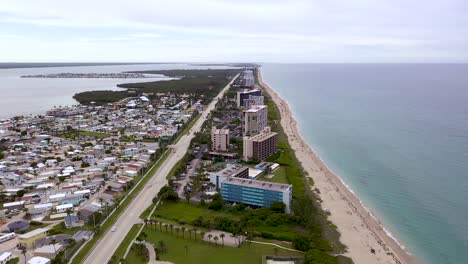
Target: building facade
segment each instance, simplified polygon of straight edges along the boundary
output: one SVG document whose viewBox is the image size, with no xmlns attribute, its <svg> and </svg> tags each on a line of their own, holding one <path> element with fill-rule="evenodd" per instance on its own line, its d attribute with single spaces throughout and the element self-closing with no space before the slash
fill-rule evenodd
<svg viewBox="0 0 468 264">
<path fill-rule="evenodd" d="M 259 134 L 249 137 L 248 136 L 243 138 L 243 161 L 261 161 L 269 157 L 274 154 L 277 150 L 278 142 L 278 135 L 276 132 L 272 132 L 270 127 L 265 127 Z"/>
<path fill-rule="evenodd" d="M 239 91 L 237 93 L 237 106 L 240 107 L 244 107 L 244 105 L 243 104 L 245 99 L 249 99 L 250 96 L 260 96 L 262 95 L 260 90 L 258 89 L 253 89 L 249 90 L 245 90 Z"/>
<path fill-rule="evenodd" d="M 211 134 L 212 151 L 228 151 L 230 142 L 229 129 L 217 129 L 216 127 L 212 127 Z"/>
<path fill-rule="evenodd" d="M 264 105 L 264 96 L 260 96 L 250 95 L 248 99 L 244 99 L 243 106 L 246 109 L 248 109 L 255 105 Z"/>
<path fill-rule="evenodd" d="M 248 110 L 243 110 L 242 115 L 242 125 L 243 135 L 248 136 L 255 135 L 259 133 L 267 126 L 268 118 L 268 109 L 266 105 L 253 105 Z"/>
<path fill-rule="evenodd" d="M 230 177 L 220 183 L 220 189 L 223 200 L 231 202 L 242 203 L 254 206 L 265 207 L 270 207 L 273 202 L 280 202 L 286 204 L 286 212 L 290 214 L 290 205 L 292 197 L 292 185 L 273 183 L 261 181 Z"/>
<path fill-rule="evenodd" d="M 247 179 L 249 175 L 249 168 L 247 167 L 236 164 L 228 164 L 225 166 L 227 167 L 222 170 L 217 172 L 210 173 L 210 182 L 214 184 L 218 188 L 220 188 L 220 183 L 225 180 L 232 177 L 238 178 Z"/>
</svg>

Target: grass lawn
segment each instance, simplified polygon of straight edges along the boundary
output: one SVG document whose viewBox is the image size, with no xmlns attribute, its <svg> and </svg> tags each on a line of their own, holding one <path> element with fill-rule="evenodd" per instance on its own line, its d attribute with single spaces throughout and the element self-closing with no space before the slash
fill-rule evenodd
<svg viewBox="0 0 468 264">
<path fill-rule="evenodd" d="M 278 248 L 268 245 L 244 243 L 240 248 L 216 245 L 200 241 L 200 239 L 194 240 L 185 239 L 180 236 L 172 235 L 170 233 L 161 232 L 156 228 L 145 227 L 144 232 L 148 235 L 147 240 L 151 243 L 156 244 L 162 240 L 166 245 L 168 250 L 166 254 L 161 255 L 161 260 L 170 261 L 179 264 L 210 264 L 221 263 L 225 264 L 252 263 L 261 263 L 263 255 L 275 255 L 275 253 L 280 256 L 300 256 L 303 254 L 297 252 L 289 251 Z M 141 255 L 136 252 L 131 251 L 127 258 L 127 263 L 147 263 Z"/>
<path fill-rule="evenodd" d="M 273 172 L 273 175 L 275 175 L 271 178 L 267 178 L 264 176 L 263 175 L 258 178 L 258 180 L 270 182 L 281 183 L 285 184 L 289 184 L 289 182 L 286 173 L 286 168 L 281 166 Z"/>
<path fill-rule="evenodd" d="M 188 204 L 185 202 L 164 202 L 158 206 L 158 207 L 155 211 L 154 216 L 166 219 L 175 221 L 179 220 L 183 220 L 189 223 L 190 222 L 196 219 L 200 216 L 202 216 L 207 220 L 214 220 L 215 217 L 219 217 L 238 218 L 232 214 L 219 211 L 215 211 L 205 208 L 199 206 L 194 204 Z"/>
</svg>

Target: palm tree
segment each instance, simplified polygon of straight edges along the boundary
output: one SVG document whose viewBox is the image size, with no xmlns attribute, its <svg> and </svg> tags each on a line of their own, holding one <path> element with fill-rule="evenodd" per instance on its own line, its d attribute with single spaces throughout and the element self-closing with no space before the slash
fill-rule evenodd
<svg viewBox="0 0 468 264">
<path fill-rule="evenodd" d="M 170 225 L 166 224 L 164 226 L 167 233 L 168 231 L 168 226 Z"/>
<path fill-rule="evenodd" d="M 197 237 L 198 229 L 196 228 L 191 229 L 193 230 L 194 234 L 194 238 L 196 241 Z"/>
<path fill-rule="evenodd" d="M 185 232 L 186 228 L 184 227 L 179 228 L 182 230 L 183 238 L 185 238 Z"/>
<path fill-rule="evenodd" d="M 27 251 L 24 247 L 21 251 L 21 255 L 22 253 L 25 259 L 25 264 L 27 263 L 27 256 L 26 255 Z"/>
<path fill-rule="evenodd" d="M 206 232 L 203 231 L 199 234 L 201 234 L 201 240 L 203 240 L 206 233 Z"/>
<path fill-rule="evenodd" d="M 54 257 L 56 254 L 56 248 L 55 247 L 56 239 L 51 239 L 50 242 L 53 246 L 54 252 Z"/>
<path fill-rule="evenodd" d="M 221 237 L 223 248 L 224 246 L 224 239 L 225 235 L 226 234 L 222 233 L 220 235 L 220 239 Z"/>
<path fill-rule="evenodd" d="M 173 228 L 175 229 L 177 236 L 179 235 L 180 228 L 178 227 Z"/>
<path fill-rule="evenodd" d="M 215 242 L 216 246 L 217 244 L 217 242 L 219 238 L 217 236 L 213 236 L 215 237 L 213 238 Z"/>
<path fill-rule="evenodd" d="M 211 238 L 213 237 L 212 234 L 208 234 L 209 243 L 210 241 L 211 243 Z"/>
</svg>

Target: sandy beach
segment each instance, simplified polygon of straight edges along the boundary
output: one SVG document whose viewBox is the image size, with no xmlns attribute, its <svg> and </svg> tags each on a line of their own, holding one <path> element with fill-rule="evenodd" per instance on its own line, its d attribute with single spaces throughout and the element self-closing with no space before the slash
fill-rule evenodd
<svg viewBox="0 0 468 264">
<path fill-rule="evenodd" d="M 281 98 L 276 92 L 263 82 L 259 68 L 259 79 L 260 83 L 272 98 L 279 108 L 281 116 L 281 124 L 289 140 L 291 146 L 309 177 L 313 179 L 315 183 L 314 187 L 320 191 L 320 198 L 323 200 L 322 207 L 328 209 L 331 214 L 329 218 L 338 228 L 338 230 L 341 234 L 341 242 L 347 246 L 348 252 L 343 254 L 353 259 L 354 263 L 358 264 L 403 263 L 419 263 L 416 259 L 400 247 L 397 242 L 390 237 L 385 231 L 381 224 L 369 213 L 361 203 L 357 196 L 352 193 L 343 183 L 339 177 L 329 169 L 323 161 L 318 157 L 310 146 L 305 141 L 301 135 L 296 121 L 286 101 Z M 374 249 L 374 254 L 370 251 Z"/>
</svg>

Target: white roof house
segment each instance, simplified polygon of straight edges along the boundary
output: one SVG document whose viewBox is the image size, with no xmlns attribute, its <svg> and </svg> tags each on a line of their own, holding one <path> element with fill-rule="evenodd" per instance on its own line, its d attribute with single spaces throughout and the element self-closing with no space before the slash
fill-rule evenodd
<svg viewBox="0 0 468 264">
<path fill-rule="evenodd" d="M 0 255 L 0 263 L 6 263 L 6 261 L 10 260 L 12 256 L 12 253 L 8 252 L 4 252 L 4 253 Z"/>
<path fill-rule="evenodd" d="M 34 257 L 28 260 L 27 264 L 47 264 L 51 263 L 51 260 L 47 258 L 38 256 L 37 256 L 35 257 Z"/>
<path fill-rule="evenodd" d="M 50 208 L 54 205 L 51 203 L 46 203 L 44 204 L 38 204 L 34 205 L 35 210 L 36 209 L 41 208 Z"/>
<path fill-rule="evenodd" d="M 67 209 L 73 208 L 73 204 L 65 204 L 61 205 L 57 205 L 56 208 L 57 211 L 63 211 Z"/>
<path fill-rule="evenodd" d="M 4 208 L 6 208 L 20 205 L 24 205 L 25 201 L 18 201 L 16 202 L 5 203 L 3 204 Z"/>
</svg>

